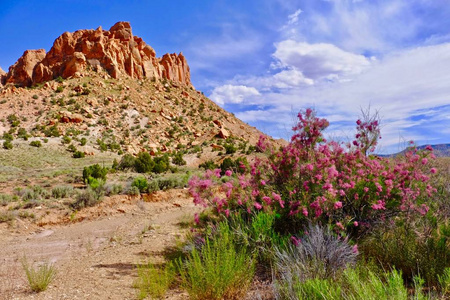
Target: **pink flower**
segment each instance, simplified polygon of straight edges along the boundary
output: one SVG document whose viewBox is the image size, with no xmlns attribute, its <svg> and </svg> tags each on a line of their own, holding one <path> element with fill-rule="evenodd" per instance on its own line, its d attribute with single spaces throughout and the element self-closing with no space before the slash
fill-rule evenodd
<svg viewBox="0 0 450 300">
<path fill-rule="evenodd" d="M 366 194 L 369 190 L 369 188 L 368 187 L 364 187 L 364 189 L 363 189 Z"/>
<path fill-rule="evenodd" d="M 226 217 L 228 218 L 230 214 L 230 210 L 228 209 L 226 209 L 225 212 Z"/>
<path fill-rule="evenodd" d="M 308 210 L 304 207 L 302 210 L 302 214 L 306 217 L 308 216 Z"/>
<path fill-rule="evenodd" d="M 257 210 L 261 210 L 262 209 L 262 205 L 260 203 L 256 202 L 255 201 L 254 206 Z"/>
<path fill-rule="evenodd" d="M 341 222 L 337 222 L 336 225 L 336 226 L 342 230 L 344 230 L 344 227 Z"/>
<path fill-rule="evenodd" d="M 340 201 L 338 201 L 334 203 L 334 209 L 338 209 L 342 208 L 342 202 Z"/>
<path fill-rule="evenodd" d="M 266 196 L 265 196 L 261 199 L 268 205 L 272 204 L 270 203 L 272 202 L 270 197 Z"/>
<path fill-rule="evenodd" d="M 360 251 L 358 251 L 358 246 L 356 243 L 352 248 L 352 252 L 356 254 Z"/>
<path fill-rule="evenodd" d="M 264 180 L 262 180 L 260 181 L 261 185 L 265 186 L 266 185 L 266 181 Z"/>
<path fill-rule="evenodd" d="M 427 164 L 428 160 L 427 158 L 423 158 L 421 162 L 422 162 L 423 165 Z"/>
<path fill-rule="evenodd" d="M 359 226 L 359 223 L 356 221 L 354 221 L 353 224 L 356 228 L 357 227 Z"/>
<path fill-rule="evenodd" d="M 301 239 L 294 237 L 296 236 L 291 236 L 291 240 L 292 242 L 296 247 L 300 245 L 298 244 L 301 244 Z"/>
<path fill-rule="evenodd" d="M 194 216 L 194 220 L 197 225 L 201 222 L 200 221 L 199 215 L 197 212 Z"/>
<path fill-rule="evenodd" d="M 385 202 L 381 200 L 378 200 L 377 203 L 372 205 L 372 208 L 375 210 L 383 210 L 387 209 L 385 207 Z"/>
<path fill-rule="evenodd" d="M 218 178 L 222 177 L 221 176 L 221 169 L 216 169 L 212 172 L 214 172 L 214 175 Z"/>
<path fill-rule="evenodd" d="M 436 168 L 431 168 L 430 171 L 433 175 L 434 174 L 437 172 Z"/>
<path fill-rule="evenodd" d="M 225 176 L 231 176 L 232 175 L 232 171 L 231 170 L 227 170 L 225 173 Z"/>
</svg>

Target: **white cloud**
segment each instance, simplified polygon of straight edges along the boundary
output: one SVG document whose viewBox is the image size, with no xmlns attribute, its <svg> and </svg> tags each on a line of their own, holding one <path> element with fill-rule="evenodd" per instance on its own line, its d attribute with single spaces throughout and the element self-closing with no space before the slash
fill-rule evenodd
<svg viewBox="0 0 450 300">
<path fill-rule="evenodd" d="M 353 75 L 360 73 L 371 64 L 370 60 L 363 56 L 344 51 L 334 45 L 321 43 L 317 44 L 310 44 L 303 42 L 297 42 L 293 40 L 286 40 L 276 44 L 276 52 L 272 55 L 278 60 L 280 66 L 294 67 L 295 69 L 299 70 L 308 78 L 313 80 L 324 79 L 332 79 L 338 77 Z"/>
<path fill-rule="evenodd" d="M 215 88 L 210 96 L 212 100 L 221 105 L 223 105 L 226 103 L 242 103 L 246 98 L 261 95 L 254 87 L 249 87 L 242 85 L 223 85 Z"/>
<path fill-rule="evenodd" d="M 447 113 L 450 109 L 450 43 L 396 52 L 389 55 L 364 67 L 366 71 L 358 73 L 354 71 L 355 67 L 347 67 L 337 64 L 316 62 L 320 71 L 315 77 L 325 76 L 331 74 L 330 70 L 338 70 L 342 73 L 352 73 L 351 81 L 320 82 L 314 85 L 291 86 L 287 89 L 261 91 L 261 95 L 257 98 L 251 98 L 245 104 L 259 105 L 272 108 L 266 111 L 256 110 L 245 110 L 245 106 L 236 115 L 248 122 L 273 122 L 276 128 L 292 125 L 292 112 L 308 107 L 314 107 L 321 116 L 328 118 L 332 121 L 342 123 L 338 130 L 331 133 L 348 132 L 349 137 L 354 129 L 354 122 L 359 115 L 361 108 L 366 108 L 370 105 L 374 109 L 380 110 L 383 121 L 381 148 L 386 152 L 397 150 L 399 141 L 412 139 L 431 142 L 435 140 L 443 139 L 450 123 Z M 288 55 L 282 59 L 286 65 L 293 68 L 300 67 L 299 60 Z M 272 76 L 273 83 L 279 80 L 279 73 Z M 290 78 L 295 82 L 295 76 L 291 77 L 286 73 L 286 78 Z M 269 130 L 269 134 L 278 134 Z M 312 77 L 311 72 L 304 72 Z M 320 65 L 331 66 L 327 68 Z M 253 81 L 258 82 L 255 77 Z M 263 78 L 267 81 L 268 77 Z"/>
<path fill-rule="evenodd" d="M 297 10 L 292 14 L 288 16 L 288 24 L 291 25 L 297 24 L 299 17 L 299 15 L 303 12 L 301 11 L 303 10 L 299 9 Z"/>
</svg>

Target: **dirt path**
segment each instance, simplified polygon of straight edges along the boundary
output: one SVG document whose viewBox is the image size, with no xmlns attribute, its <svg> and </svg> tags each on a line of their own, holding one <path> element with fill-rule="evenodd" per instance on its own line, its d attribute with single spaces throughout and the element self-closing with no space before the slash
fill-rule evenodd
<svg viewBox="0 0 450 300">
<path fill-rule="evenodd" d="M 0 237 L 0 299 L 136 299 L 136 291 L 133 287 L 133 283 L 136 278 L 136 264 L 149 261 L 156 262 L 162 261 L 164 252 L 169 246 L 174 246 L 187 230 L 180 227 L 179 222 L 189 220 L 198 209 L 182 190 L 174 191 L 165 200 L 157 202 L 131 202 L 126 209 L 120 209 L 121 213 L 96 218 L 92 220 L 66 225 L 54 225 L 39 229 L 32 233 L 2 233 Z M 32 263 L 53 262 L 57 270 L 57 276 L 47 290 L 38 294 L 30 293 L 20 261 L 25 256 Z M 186 294 L 173 292 L 169 299 L 187 299 Z"/>
</svg>

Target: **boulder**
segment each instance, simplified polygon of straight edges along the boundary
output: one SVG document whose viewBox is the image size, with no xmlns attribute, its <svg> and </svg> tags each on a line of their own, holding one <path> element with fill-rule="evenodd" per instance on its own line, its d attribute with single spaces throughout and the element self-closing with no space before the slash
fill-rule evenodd
<svg viewBox="0 0 450 300">
<path fill-rule="evenodd" d="M 230 137 L 230 133 L 225 129 L 223 128 L 222 127 L 217 135 L 219 137 L 223 139 L 225 139 L 229 137 Z"/>
<path fill-rule="evenodd" d="M 44 58 L 46 54 L 44 49 L 40 49 L 38 50 L 29 50 L 25 51 L 23 55 L 19 59 L 16 63 L 9 68 L 9 71 L 6 77 L 6 83 L 10 83 L 21 86 L 28 86 L 32 85 L 33 71 L 36 65 Z"/>
</svg>

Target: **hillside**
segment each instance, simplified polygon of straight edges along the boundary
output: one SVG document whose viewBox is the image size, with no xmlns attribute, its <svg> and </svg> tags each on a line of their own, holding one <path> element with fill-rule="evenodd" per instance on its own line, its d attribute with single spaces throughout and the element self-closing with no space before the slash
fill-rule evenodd
<svg viewBox="0 0 450 300">
<path fill-rule="evenodd" d="M 13 137 L 29 136 L 30 140 L 68 136 L 76 140 L 85 137 L 89 141 L 83 149 L 87 154 L 95 152 L 92 148 L 103 148 L 102 143 L 115 152 L 128 152 L 135 154 L 144 150 L 152 153 L 172 151 L 176 149 L 188 149 L 200 146 L 221 151 L 220 140 L 229 138 L 237 143 L 255 144 L 261 132 L 239 120 L 194 89 L 190 81 L 189 67 L 183 55 L 167 54 L 157 59 L 155 51 L 138 37 L 132 35 L 130 23 L 120 22 L 107 31 L 101 29 L 77 31 L 73 33 L 65 33 L 56 39 L 54 45 L 47 54 L 44 50 L 29 50 L 10 68 L 8 74 L 0 75 L 4 84 L 0 90 L 0 136 L 8 131 Z"/>
</svg>

